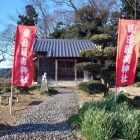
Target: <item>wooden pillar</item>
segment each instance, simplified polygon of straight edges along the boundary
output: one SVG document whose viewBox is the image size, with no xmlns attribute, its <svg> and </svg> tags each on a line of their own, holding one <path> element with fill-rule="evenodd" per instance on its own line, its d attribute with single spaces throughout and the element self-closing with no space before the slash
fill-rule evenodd
<svg viewBox="0 0 140 140">
<path fill-rule="evenodd" d="M 59 60 L 55 59 L 55 80 L 57 84 L 58 76 L 58 61 Z"/>
<path fill-rule="evenodd" d="M 76 67 L 75 68 L 75 82 L 77 82 L 77 71 Z M 77 63 L 77 59 L 75 59 L 75 66 L 76 66 Z"/>
</svg>

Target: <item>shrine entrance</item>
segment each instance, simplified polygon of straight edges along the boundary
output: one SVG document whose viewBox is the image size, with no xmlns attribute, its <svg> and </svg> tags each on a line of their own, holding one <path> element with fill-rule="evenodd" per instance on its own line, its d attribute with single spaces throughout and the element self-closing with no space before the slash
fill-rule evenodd
<svg viewBox="0 0 140 140">
<path fill-rule="evenodd" d="M 58 60 L 57 75 L 58 80 L 75 80 L 75 60 Z"/>
</svg>

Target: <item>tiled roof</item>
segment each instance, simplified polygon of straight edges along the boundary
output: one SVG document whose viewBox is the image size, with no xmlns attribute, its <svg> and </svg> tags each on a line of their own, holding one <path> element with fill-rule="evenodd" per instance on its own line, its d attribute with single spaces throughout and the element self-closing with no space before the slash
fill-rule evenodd
<svg viewBox="0 0 140 140">
<path fill-rule="evenodd" d="M 88 40 L 79 40 L 63 39 L 36 39 L 34 45 L 34 51 L 37 52 L 46 52 L 46 56 L 49 57 L 79 57 L 80 52 L 87 49 L 96 48 L 97 46 L 93 43 Z"/>
</svg>

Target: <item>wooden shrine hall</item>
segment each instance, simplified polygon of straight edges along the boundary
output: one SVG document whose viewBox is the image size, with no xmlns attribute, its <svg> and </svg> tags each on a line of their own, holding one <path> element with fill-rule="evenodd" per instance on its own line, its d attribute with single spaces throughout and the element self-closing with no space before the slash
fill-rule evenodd
<svg viewBox="0 0 140 140">
<path fill-rule="evenodd" d="M 38 70 L 38 78 L 37 82 L 40 83 L 41 81 L 42 75 L 45 73 L 47 73 L 47 78 L 48 82 L 53 81 L 57 83 L 59 81 L 73 81 L 77 82 L 79 80 L 83 79 L 83 72 L 80 71 L 75 68 L 75 65 L 78 63 L 85 62 L 89 61 L 89 59 L 84 57 L 80 57 L 80 52 L 84 50 L 93 48 L 97 48 L 97 46 L 93 43 L 88 40 L 80 40 L 62 39 L 36 39 L 34 45 L 34 52 L 38 53 L 37 54 Z"/>
</svg>

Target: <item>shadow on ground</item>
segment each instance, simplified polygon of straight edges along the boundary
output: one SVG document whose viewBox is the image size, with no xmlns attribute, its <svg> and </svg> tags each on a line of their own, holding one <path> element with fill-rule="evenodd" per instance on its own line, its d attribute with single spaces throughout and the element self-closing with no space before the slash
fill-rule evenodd
<svg viewBox="0 0 140 140">
<path fill-rule="evenodd" d="M 0 132 L 0 138 L 7 135 L 14 135 L 18 133 L 20 134 L 21 132 L 21 134 L 24 133 L 34 133 L 39 132 L 54 131 L 58 131 L 62 132 L 70 130 L 70 127 L 66 121 L 64 121 L 59 123 L 53 124 L 25 124 L 14 126 L 11 127 L 11 129 L 3 131 L 4 132 Z"/>
<path fill-rule="evenodd" d="M 30 105 L 38 105 L 42 103 L 44 101 L 34 101 L 29 104 Z"/>
</svg>

